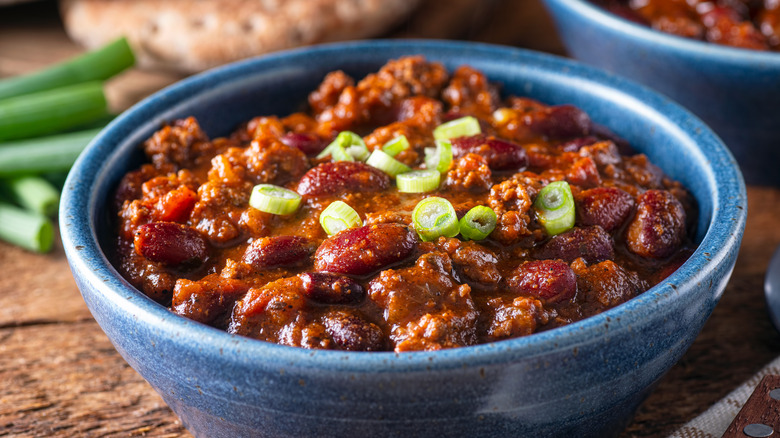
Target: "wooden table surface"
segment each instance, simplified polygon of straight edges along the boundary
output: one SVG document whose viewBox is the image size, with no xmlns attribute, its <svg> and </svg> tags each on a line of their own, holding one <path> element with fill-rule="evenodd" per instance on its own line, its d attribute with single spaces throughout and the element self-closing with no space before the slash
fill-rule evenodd
<svg viewBox="0 0 780 438">
<path fill-rule="evenodd" d="M 90 315 L 79 295 L 59 243 L 51 254 L 37 255 L 0 243 L 0 432 L 0 436 L 150 436 L 171 437 L 190 436 L 152 388 L 122 360 Z M 711 406 L 780 354 L 780 338 L 767 317 L 762 291 L 765 270 L 774 249 L 780 241 L 780 189 L 748 187 L 748 224 L 734 273 L 724 295 L 699 337 L 681 361 L 662 379 L 654 393 L 647 399 L 622 437 L 663 437 Z M 497 0 L 493 13 L 485 20 L 475 20 L 472 14 L 459 13 L 453 4 L 467 10 L 471 0 L 430 0 L 425 7 L 436 8 L 448 5 L 447 25 L 424 19 L 431 14 L 420 14 L 396 30 L 394 35 L 471 39 L 520 46 L 557 53 L 563 51 L 538 0 Z M 23 73 L 78 53 L 80 49 L 68 40 L 59 21 L 54 2 L 42 2 L 29 5 L 0 9 L 0 77 Z M 108 93 L 114 107 L 121 110 L 144 96 L 180 77 L 174 74 L 130 71 L 110 83 Z"/>
</svg>

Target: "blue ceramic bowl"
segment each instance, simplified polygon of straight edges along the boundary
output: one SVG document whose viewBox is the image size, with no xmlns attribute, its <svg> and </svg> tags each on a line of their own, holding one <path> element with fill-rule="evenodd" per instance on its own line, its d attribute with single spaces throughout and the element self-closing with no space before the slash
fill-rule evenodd
<svg viewBox="0 0 780 438">
<path fill-rule="evenodd" d="M 689 347 L 718 301 L 733 268 L 746 218 L 746 196 L 743 180 L 731 154 L 704 124 L 674 103 L 632 83 L 564 59 L 501 47 L 455 42 L 381 41 L 322 46 L 280 53 L 223 67 L 185 80 L 146 99 L 112 122 L 88 147 L 69 174 L 62 200 L 61 229 L 68 260 L 87 306 L 122 356 L 149 382 L 197 437 L 271 436 L 305 437 L 381 436 L 490 436 L 612 436 L 622 430 L 653 386 Z M 583 321 L 529 337 L 445 351 L 396 354 L 304 350 L 234 336 L 178 316 L 144 296 L 118 274 L 105 255 L 113 242 L 109 203 L 121 175 L 142 163 L 139 145 L 165 121 L 194 114 L 210 136 L 226 135 L 239 123 L 259 114 L 284 114 L 298 108 L 327 72 L 340 68 L 357 78 L 375 70 L 389 59 L 419 53 L 452 69 L 466 63 L 482 70 L 509 94 L 527 95 L 552 104 L 572 103 L 586 110 L 596 122 L 608 126 L 689 187 L 699 202 L 698 249 L 685 265 L 658 286 L 617 308 Z"/>
<path fill-rule="evenodd" d="M 746 180 L 751 183 L 780 186 L 780 53 L 762 52 L 740 49 L 678 37 L 651 29 L 618 17 L 584 0 L 544 0 L 556 23 L 561 37 L 570 54 L 579 60 L 645 84 L 671 97 L 703 119 L 725 142 L 737 158 Z"/>
</svg>

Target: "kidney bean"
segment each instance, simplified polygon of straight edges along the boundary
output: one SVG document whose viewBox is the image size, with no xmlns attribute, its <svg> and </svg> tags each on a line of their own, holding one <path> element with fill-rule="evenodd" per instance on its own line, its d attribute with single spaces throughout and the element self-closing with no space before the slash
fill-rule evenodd
<svg viewBox="0 0 780 438">
<path fill-rule="evenodd" d="M 685 236 L 686 213 L 681 203 L 670 193 L 664 190 L 649 190 L 637 197 L 637 213 L 629 225 L 627 233 L 627 246 L 632 252 L 643 257 L 662 258 L 669 256 L 680 246 Z"/>
<path fill-rule="evenodd" d="M 461 137 L 452 139 L 453 154 L 454 158 L 459 158 L 469 153 L 475 153 L 486 158 L 491 169 L 498 170 L 518 170 L 528 166 L 528 157 L 524 148 L 516 144 L 500 139 L 482 134 L 468 137 Z"/>
<path fill-rule="evenodd" d="M 361 317 L 352 313 L 341 311 L 334 311 L 327 314 L 322 318 L 327 332 L 340 349 L 352 351 L 378 351 L 385 350 L 384 334 L 378 326 L 365 320 Z"/>
<path fill-rule="evenodd" d="M 379 223 L 343 231 L 325 240 L 315 252 L 315 269 L 319 271 L 335 272 L 350 275 L 365 275 L 376 271 L 390 264 L 403 260 L 411 254 L 417 243 L 416 233 L 403 225 L 388 223 Z"/>
<path fill-rule="evenodd" d="M 550 139 L 563 139 L 579 137 L 590 135 L 592 123 L 588 115 L 583 111 L 572 105 L 560 105 L 558 106 L 552 106 L 538 112 L 534 113 L 529 125 L 530 129 L 537 134 L 542 135 Z"/>
<path fill-rule="evenodd" d="M 620 189 L 613 187 L 598 187 L 592 189 L 584 190 L 575 196 L 577 208 L 577 216 L 579 224 L 586 226 L 597 225 L 609 232 L 613 231 L 621 226 L 627 219 L 635 204 L 632 196 L 628 193 Z"/>
<path fill-rule="evenodd" d="M 309 170 L 301 179 L 296 191 L 303 196 L 335 195 L 344 192 L 373 192 L 382 191 L 390 187 L 390 177 L 379 169 L 360 162 L 339 161 L 323 163 Z"/>
<path fill-rule="evenodd" d="M 243 256 L 242 261 L 252 266 L 256 269 L 265 269 L 296 265 L 306 260 L 312 253 L 314 248 L 307 238 L 296 236 L 275 236 L 273 237 L 259 238 L 252 242 L 247 248 Z"/>
<path fill-rule="evenodd" d="M 365 294 L 365 290 L 361 285 L 350 278 L 341 274 L 326 272 L 307 272 L 307 273 L 298 274 L 302 281 L 303 292 L 305 296 L 315 301 L 326 304 L 349 304 L 358 302 L 364 298 Z"/>
<path fill-rule="evenodd" d="M 162 263 L 171 266 L 199 264 L 205 260 L 208 254 L 208 249 L 206 241 L 200 233 L 190 227 L 176 223 L 168 222 L 156 222 L 140 226 L 134 237 L 134 245 L 137 253 L 150 261 Z"/>
<path fill-rule="evenodd" d="M 560 259 L 569 263 L 582 256 L 588 263 L 595 263 L 614 258 L 613 242 L 611 236 L 599 226 L 577 227 L 553 237 L 545 244 L 534 252 L 534 257 L 541 259 Z"/>
<path fill-rule="evenodd" d="M 319 137 L 310 133 L 304 133 L 288 132 L 280 138 L 280 141 L 287 146 L 294 147 L 300 150 L 308 156 L 312 156 L 321 152 L 326 147 L 327 143 Z"/>
<path fill-rule="evenodd" d="M 577 291 L 576 276 L 568 264 L 560 260 L 539 260 L 525 262 L 513 270 L 506 280 L 511 291 L 518 294 L 529 295 L 553 303 L 571 299 Z"/>
</svg>

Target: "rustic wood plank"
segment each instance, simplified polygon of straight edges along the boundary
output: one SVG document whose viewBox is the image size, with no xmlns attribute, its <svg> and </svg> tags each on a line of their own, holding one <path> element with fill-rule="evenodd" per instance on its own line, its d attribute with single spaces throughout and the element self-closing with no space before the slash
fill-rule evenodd
<svg viewBox="0 0 780 438">
<path fill-rule="evenodd" d="M 161 399 L 141 377 L 124 362 L 94 321 L 66 322 L 0 329 L 0 435 L 39 437 L 44 436 L 72 437 L 188 436 L 179 421 Z"/>
<path fill-rule="evenodd" d="M 24 325 L 76 322 L 90 320 L 91 316 L 82 301 L 66 262 L 61 244 L 57 238 L 54 250 L 48 255 L 35 255 L 0 241 L 0 265 L 6 275 L 0 275 L 0 328 Z"/>
</svg>

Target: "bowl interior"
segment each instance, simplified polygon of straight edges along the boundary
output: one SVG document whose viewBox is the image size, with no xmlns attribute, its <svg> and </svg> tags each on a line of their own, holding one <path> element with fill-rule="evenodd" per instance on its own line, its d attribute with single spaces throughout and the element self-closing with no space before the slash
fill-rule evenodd
<svg viewBox="0 0 780 438">
<path fill-rule="evenodd" d="M 674 103 L 638 85 L 564 59 L 519 50 L 479 44 L 415 41 L 383 41 L 332 45 L 292 51 L 238 63 L 189 78 L 144 100 L 111 123 L 91 144 L 77 162 L 68 179 L 61 212 L 63 237 L 73 269 L 100 280 L 102 292 L 139 317 L 181 331 L 186 324 L 188 336 L 221 345 L 229 339 L 247 353 L 278 354 L 280 360 L 296 359 L 302 365 L 345 364 L 341 358 L 361 353 L 307 351 L 235 337 L 174 315 L 141 294 L 120 277 L 106 257 L 114 240 L 110 204 L 116 187 L 123 174 L 141 164 L 144 158 L 139 145 L 165 122 L 194 115 L 211 138 L 229 134 L 239 124 L 257 115 L 284 115 L 304 108 L 307 96 L 329 71 L 340 69 L 358 79 L 376 70 L 389 59 L 420 53 L 430 60 L 442 62 L 450 71 L 465 63 L 483 71 L 489 79 L 502 85 L 502 94 L 528 96 L 550 104 L 572 103 L 586 111 L 594 121 L 628 140 L 636 150 L 645 153 L 673 179 L 678 179 L 690 189 L 698 201 L 700 209 L 696 237 L 700 249 L 667 281 L 681 284 L 705 270 L 710 260 L 724 260 L 744 226 L 745 188 L 733 158 L 708 127 Z M 604 323 L 604 319 L 628 310 L 642 315 L 676 293 L 666 285 L 659 285 L 650 292 L 603 314 L 561 328 L 523 338 L 434 353 L 439 361 L 453 366 L 475 356 L 489 362 L 509 350 L 526 355 L 580 342 Z M 401 355 L 382 353 L 363 356 L 362 366 L 392 367 L 401 363 L 414 368 L 427 367 L 431 353 Z"/>
</svg>

